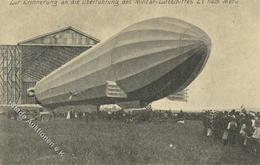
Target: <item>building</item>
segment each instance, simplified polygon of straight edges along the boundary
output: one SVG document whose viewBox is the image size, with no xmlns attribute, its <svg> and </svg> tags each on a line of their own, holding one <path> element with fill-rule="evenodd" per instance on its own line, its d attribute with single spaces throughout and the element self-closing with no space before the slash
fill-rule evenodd
<svg viewBox="0 0 260 165">
<path fill-rule="evenodd" d="M 7 104 L 13 101 L 19 104 L 33 104 L 37 102 L 32 98 L 27 96 L 27 89 L 34 86 L 36 83 L 38 81 L 48 74 L 78 55 L 87 50 L 101 41 L 95 38 L 72 27 L 67 27 L 53 32 L 42 35 L 20 42 L 16 45 L 0 45 L 0 104 Z"/>
</svg>

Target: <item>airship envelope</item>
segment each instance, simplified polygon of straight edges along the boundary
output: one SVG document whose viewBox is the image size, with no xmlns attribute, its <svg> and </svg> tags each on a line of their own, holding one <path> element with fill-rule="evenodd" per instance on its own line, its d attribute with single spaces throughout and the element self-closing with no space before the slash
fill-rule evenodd
<svg viewBox="0 0 260 165">
<path fill-rule="evenodd" d="M 81 54 L 56 70 L 38 82 L 34 88 L 35 95 L 38 101 L 43 105 L 48 106 L 52 106 L 80 104 L 93 104 L 98 105 L 123 101 L 130 101 L 137 100 L 145 102 L 150 102 L 164 97 L 182 90 L 190 84 L 202 70 L 208 58 L 210 51 L 211 41 L 207 34 L 197 27 L 191 24 L 178 19 L 172 18 L 162 17 L 145 20 L 134 24 L 126 28 L 106 41 Z"/>
</svg>

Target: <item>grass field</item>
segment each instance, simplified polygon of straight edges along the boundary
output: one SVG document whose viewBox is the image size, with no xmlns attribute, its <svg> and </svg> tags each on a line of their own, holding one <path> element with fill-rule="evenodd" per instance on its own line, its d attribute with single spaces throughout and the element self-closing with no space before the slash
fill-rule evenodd
<svg viewBox="0 0 260 165">
<path fill-rule="evenodd" d="M 172 122 L 143 122 L 136 124 L 128 124 L 118 121 L 95 121 L 87 122 L 83 120 L 69 120 L 59 119 L 46 122 L 38 122 L 40 127 L 47 135 L 51 139 L 64 150 L 65 154 L 62 159 L 31 129 L 25 122 L 10 120 L 1 117 L 0 122 L 0 165 L 29 165 L 33 164 L 38 165 L 101 165 L 137 165 L 141 164 L 176 165 L 247 165 L 254 165 L 260 164 L 256 157 L 243 151 L 239 146 L 224 146 L 218 141 L 211 138 L 206 138 L 203 134 L 203 129 L 201 121 L 186 121 L 185 124 L 179 124 Z"/>
</svg>

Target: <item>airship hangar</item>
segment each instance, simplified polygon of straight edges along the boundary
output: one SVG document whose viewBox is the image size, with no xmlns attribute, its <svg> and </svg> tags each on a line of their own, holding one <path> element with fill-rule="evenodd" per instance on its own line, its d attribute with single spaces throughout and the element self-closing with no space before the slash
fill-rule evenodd
<svg viewBox="0 0 260 165">
<path fill-rule="evenodd" d="M 35 98 L 27 96 L 27 89 L 31 87 L 35 86 L 36 82 L 40 80 L 51 72 L 80 54 L 100 42 L 100 40 L 76 29 L 72 27 L 66 27 L 61 29 L 45 34 L 34 37 L 20 42 L 16 45 L 0 45 L 0 104 L 4 105 L 8 104 L 12 101 L 14 101 L 18 104 L 35 104 L 36 102 Z"/>
</svg>

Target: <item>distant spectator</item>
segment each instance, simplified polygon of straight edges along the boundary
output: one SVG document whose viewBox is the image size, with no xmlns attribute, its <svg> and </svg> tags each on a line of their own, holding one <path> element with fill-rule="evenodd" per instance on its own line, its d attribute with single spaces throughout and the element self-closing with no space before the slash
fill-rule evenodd
<svg viewBox="0 0 260 165">
<path fill-rule="evenodd" d="M 177 116 L 178 120 L 177 122 L 180 123 L 184 124 L 184 114 L 182 110 L 181 109 Z"/>
<path fill-rule="evenodd" d="M 237 131 L 238 128 L 235 116 L 233 116 L 235 115 L 231 116 L 230 121 L 228 124 L 227 131 L 228 129 L 228 139 L 231 144 L 235 144 L 236 143 L 236 139 Z"/>
</svg>

